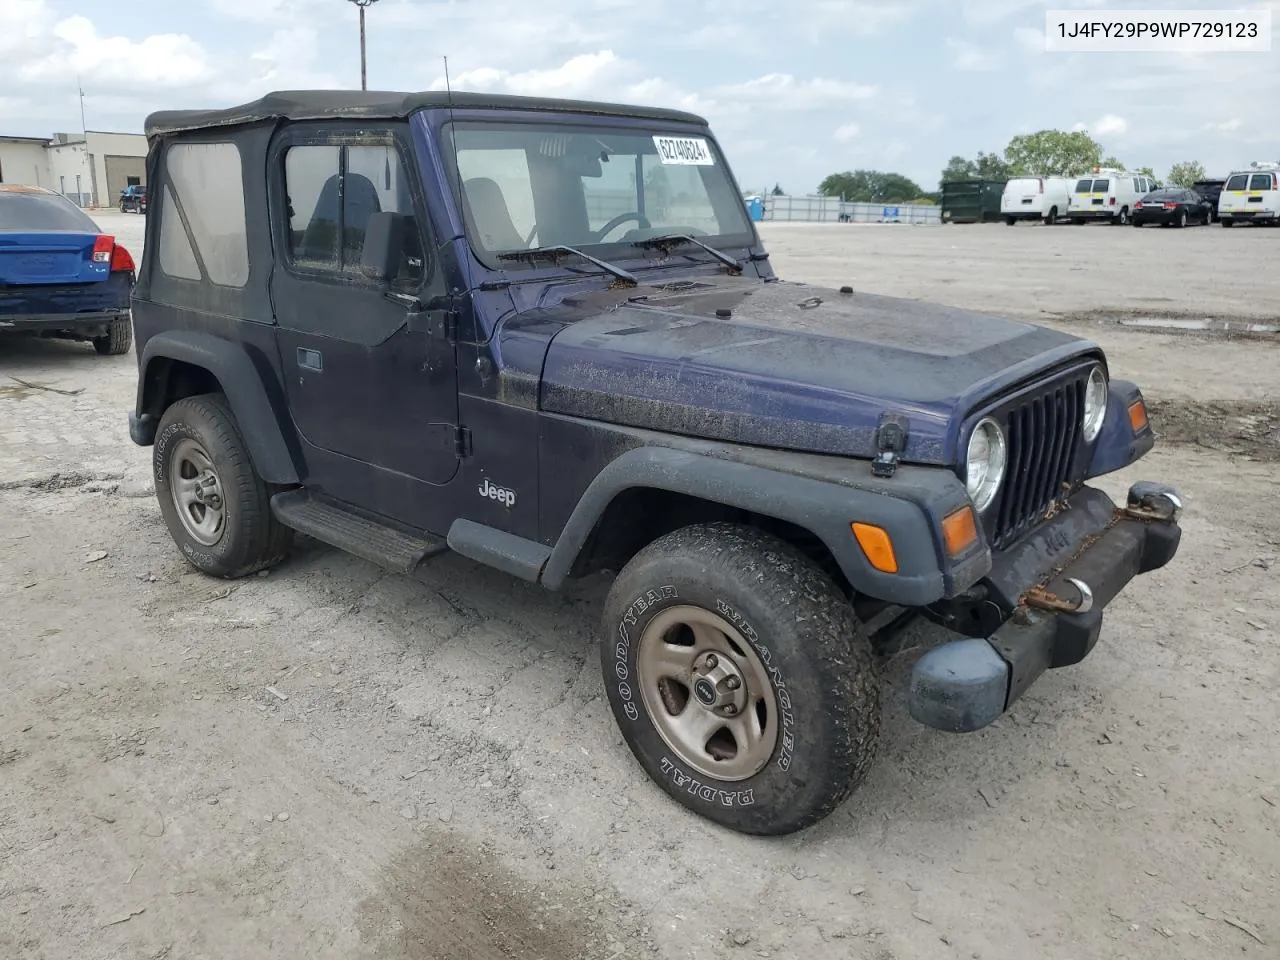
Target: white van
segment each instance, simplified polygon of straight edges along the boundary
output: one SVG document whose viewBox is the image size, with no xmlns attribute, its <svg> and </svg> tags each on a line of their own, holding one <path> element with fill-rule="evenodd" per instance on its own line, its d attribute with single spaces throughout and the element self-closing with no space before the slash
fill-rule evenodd
<svg viewBox="0 0 1280 960">
<path fill-rule="evenodd" d="M 1126 225 L 1130 222 L 1130 214 L 1136 202 L 1157 187 L 1156 181 L 1151 178 L 1115 169 L 1094 168 L 1094 170 L 1078 179 L 1073 187 L 1068 209 L 1068 216 L 1073 223 L 1083 223 L 1089 220 L 1104 220 L 1113 224 Z"/>
<path fill-rule="evenodd" d="M 1008 225 L 1013 226 L 1020 220 L 1041 220 L 1048 225 L 1055 223 L 1059 217 L 1065 217 L 1068 210 L 1072 181 L 1063 177 L 1036 176 L 1015 178 L 1008 181 L 1001 198 L 1001 213 Z"/>
<path fill-rule="evenodd" d="M 1250 170 L 1233 172 L 1227 179 L 1219 198 L 1218 215 L 1223 227 L 1230 227 L 1236 222 L 1256 221 L 1271 224 L 1280 223 L 1280 164 L 1254 162 Z"/>
</svg>

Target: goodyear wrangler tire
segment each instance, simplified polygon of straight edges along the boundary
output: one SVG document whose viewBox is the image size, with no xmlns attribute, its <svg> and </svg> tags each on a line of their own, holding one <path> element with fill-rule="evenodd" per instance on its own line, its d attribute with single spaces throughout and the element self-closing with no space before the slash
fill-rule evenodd
<svg viewBox="0 0 1280 960">
<path fill-rule="evenodd" d="M 747 834 L 778 835 L 801 830 L 830 814 L 861 781 L 876 755 L 880 718 L 879 680 L 871 648 L 847 600 L 818 566 L 782 540 L 748 527 L 719 523 L 685 527 L 659 539 L 637 554 L 616 579 L 605 605 L 601 657 L 606 691 L 621 732 L 644 769 L 675 799 L 710 820 Z"/>
</svg>

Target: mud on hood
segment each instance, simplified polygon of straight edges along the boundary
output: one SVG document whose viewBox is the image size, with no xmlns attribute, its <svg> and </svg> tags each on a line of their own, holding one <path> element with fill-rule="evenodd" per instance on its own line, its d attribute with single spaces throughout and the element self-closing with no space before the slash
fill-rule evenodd
<svg viewBox="0 0 1280 960">
<path fill-rule="evenodd" d="M 910 300 L 841 292 L 797 283 L 761 281 L 722 276 L 680 285 L 634 288 L 620 304 L 617 293 L 600 295 L 598 314 L 587 301 L 575 305 L 590 312 L 555 335 L 545 361 L 540 405 L 543 410 L 624 425 L 768 447 L 860 457 L 873 457 L 875 428 L 882 411 L 893 410 L 909 417 L 909 437 L 904 459 L 919 463 L 954 463 L 957 426 L 967 412 L 987 398 L 1077 356 L 1098 350 L 1089 342 L 1026 323 Z"/>
</svg>

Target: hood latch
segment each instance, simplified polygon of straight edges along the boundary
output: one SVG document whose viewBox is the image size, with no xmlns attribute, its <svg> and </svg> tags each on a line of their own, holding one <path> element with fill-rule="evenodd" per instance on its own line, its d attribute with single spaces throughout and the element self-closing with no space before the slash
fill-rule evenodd
<svg viewBox="0 0 1280 960">
<path fill-rule="evenodd" d="M 894 475 L 901 455 L 905 450 L 908 422 L 905 416 L 893 413 L 883 413 L 879 419 L 875 438 L 877 454 L 872 463 L 872 473 L 876 478 L 889 478 Z"/>
</svg>

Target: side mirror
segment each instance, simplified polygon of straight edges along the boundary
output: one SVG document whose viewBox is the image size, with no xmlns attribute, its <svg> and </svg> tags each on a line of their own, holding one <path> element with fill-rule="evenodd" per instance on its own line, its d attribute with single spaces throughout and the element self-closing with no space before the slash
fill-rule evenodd
<svg viewBox="0 0 1280 960">
<path fill-rule="evenodd" d="M 394 212 L 378 212 L 370 215 L 366 227 L 361 260 L 361 272 L 371 279 L 386 282 L 398 275 L 404 252 L 407 226 L 407 216 Z"/>
</svg>

